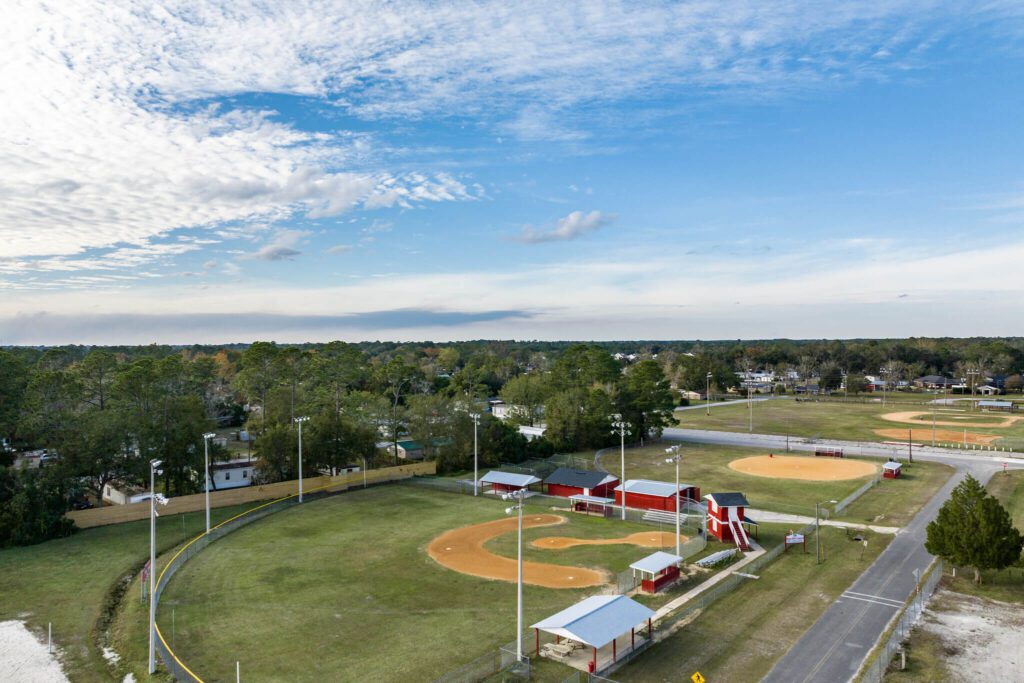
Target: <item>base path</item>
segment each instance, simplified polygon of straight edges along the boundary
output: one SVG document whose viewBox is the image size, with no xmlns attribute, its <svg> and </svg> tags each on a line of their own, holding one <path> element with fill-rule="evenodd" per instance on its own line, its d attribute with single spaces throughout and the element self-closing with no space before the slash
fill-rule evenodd
<svg viewBox="0 0 1024 683">
<path fill-rule="evenodd" d="M 914 442 L 930 443 L 933 439 L 933 431 L 929 428 L 920 428 L 915 432 L 909 429 L 874 429 L 875 434 L 895 441 L 905 441 L 909 438 Z M 934 440 L 938 442 L 964 443 L 965 432 L 945 429 L 934 430 Z M 991 435 L 968 432 L 966 436 L 966 443 L 973 444 L 989 445 L 1002 437 L 998 435 Z"/>
<path fill-rule="evenodd" d="M 867 462 L 840 458 L 773 455 L 764 455 L 733 460 L 728 465 L 731 470 L 760 477 L 816 481 L 833 481 L 855 479 L 875 474 L 878 470 L 875 465 Z"/>
<path fill-rule="evenodd" d="M 558 550 L 583 545 L 604 545 L 629 544 L 649 548 L 663 548 L 674 546 L 675 542 L 674 534 L 666 532 L 639 532 L 620 538 L 590 539 L 567 537 L 546 537 L 534 540 L 531 545 L 538 548 Z M 681 543 L 685 543 L 689 538 L 680 534 L 679 538 Z"/>
<path fill-rule="evenodd" d="M 996 428 L 1005 428 L 1010 427 L 1023 418 L 1018 416 L 993 416 L 991 421 L 973 421 L 987 416 L 973 416 L 961 418 L 957 417 L 955 421 L 936 420 L 934 424 L 938 426 L 957 427 Z M 880 416 L 884 420 L 920 426 L 933 424 L 930 418 L 931 413 L 922 411 L 888 413 Z"/>
<path fill-rule="evenodd" d="M 499 535 L 517 531 L 518 519 L 511 517 L 451 530 L 436 537 L 427 547 L 428 555 L 441 565 L 458 572 L 483 578 L 514 582 L 517 578 L 517 560 L 492 553 L 483 547 L 486 542 Z M 611 578 L 606 572 L 578 567 L 523 561 L 523 583 L 556 589 L 579 588 L 597 586 L 607 583 Z M 523 528 L 559 525 L 567 521 L 564 517 L 548 514 L 530 514 L 523 517 Z"/>
</svg>

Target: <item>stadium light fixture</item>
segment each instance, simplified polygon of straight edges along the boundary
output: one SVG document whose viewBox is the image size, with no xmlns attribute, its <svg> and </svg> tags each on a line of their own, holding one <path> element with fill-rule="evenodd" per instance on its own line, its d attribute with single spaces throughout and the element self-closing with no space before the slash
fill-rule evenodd
<svg viewBox="0 0 1024 683">
<path fill-rule="evenodd" d="M 475 412 L 468 414 L 473 421 L 474 449 L 474 496 L 478 495 L 479 486 L 478 469 L 478 428 L 481 415 Z"/>
<path fill-rule="evenodd" d="M 518 512 L 518 533 L 517 588 L 517 665 L 522 662 L 523 656 L 522 638 L 523 630 L 523 570 L 522 547 L 523 514 L 524 502 L 526 493 L 525 489 L 520 489 L 514 492 L 503 494 L 502 499 L 507 500 L 517 500 L 519 504 L 506 508 L 506 514 L 513 514 Z"/>
<path fill-rule="evenodd" d="M 148 668 L 151 675 L 155 672 L 156 667 L 155 656 L 155 576 L 156 570 L 155 557 L 156 511 L 157 495 L 155 491 L 155 477 L 162 462 L 158 459 L 151 459 L 150 464 L 151 483 L 150 490 L 150 504 L 151 520 L 150 529 L 151 533 L 150 544 L 150 567 L 149 572 L 150 588 L 148 657 Z M 166 498 L 161 494 L 161 504 L 166 504 Z"/>
<path fill-rule="evenodd" d="M 303 503 L 303 478 L 302 459 L 302 425 L 309 420 L 309 416 L 303 416 L 299 417 L 295 417 L 294 421 L 298 426 L 298 499 L 299 503 Z"/>
<path fill-rule="evenodd" d="M 202 435 L 204 444 L 204 479 L 205 501 L 206 515 L 205 513 L 206 530 L 206 534 L 210 533 L 211 524 L 210 505 L 210 485 L 209 444 L 210 440 L 216 436 L 216 433 L 208 432 Z"/>
<path fill-rule="evenodd" d="M 672 454 L 672 457 L 666 459 L 667 463 L 675 462 L 675 489 L 676 525 L 675 542 L 676 556 L 681 557 L 680 548 L 680 524 L 681 504 L 679 475 L 680 463 L 682 457 L 681 452 L 681 445 L 677 444 L 665 449 L 666 453 Z"/>
<path fill-rule="evenodd" d="M 627 497 L 625 471 L 625 451 L 624 442 L 627 425 L 623 419 L 621 414 L 614 414 L 610 416 L 612 422 L 613 432 L 620 434 L 621 474 L 622 500 L 621 511 L 622 520 L 626 521 L 626 509 Z"/>
</svg>

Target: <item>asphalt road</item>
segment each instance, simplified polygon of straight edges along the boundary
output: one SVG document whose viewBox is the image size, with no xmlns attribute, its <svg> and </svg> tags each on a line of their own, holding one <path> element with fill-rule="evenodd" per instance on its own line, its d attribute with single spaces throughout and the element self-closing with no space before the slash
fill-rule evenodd
<svg viewBox="0 0 1024 683">
<path fill-rule="evenodd" d="M 917 587 L 915 569 L 919 575 L 929 566 L 933 558 L 924 548 L 927 524 L 933 519 L 953 488 L 969 473 L 981 482 L 985 482 L 1006 463 L 1012 469 L 1024 469 L 1024 460 L 1014 458 L 1009 454 L 972 451 L 968 453 L 923 447 L 914 447 L 914 457 L 921 460 L 941 462 L 957 467 L 956 473 L 893 540 L 876 560 L 825 612 L 781 659 L 763 680 L 772 683 L 837 683 L 851 680 L 894 616 Z M 666 429 L 664 438 L 691 442 L 760 447 L 782 452 L 787 448 L 787 438 L 783 436 L 674 429 Z M 831 440 L 810 442 L 800 439 L 789 439 L 789 450 L 807 451 L 821 445 L 840 447 L 847 453 L 880 457 L 895 455 L 906 458 L 907 448 Z"/>
</svg>

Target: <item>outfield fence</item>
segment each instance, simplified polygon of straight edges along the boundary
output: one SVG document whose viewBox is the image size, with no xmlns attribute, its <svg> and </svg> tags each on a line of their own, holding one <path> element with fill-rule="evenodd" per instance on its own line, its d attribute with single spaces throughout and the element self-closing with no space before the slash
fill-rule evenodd
<svg viewBox="0 0 1024 683">
<path fill-rule="evenodd" d="M 934 593 L 943 573 L 943 565 L 942 560 L 936 559 L 919 582 L 915 592 L 909 597 L 901 611 L 894 618 L 895 623 L 890 626 L 888 639 L 876 646 L 876 655 L 865 668 L 857 680 L 863 683 L 881 683 L 893 658 L 899 651 L 903 642 L 909 637 L 911 629 L 920 617 Z"/>
<path fill-rule="evenodd" d="M 867 482 L 842 500 L 834 506 L 833 514 L 839 515 L 848 507 L 880 482 L 882 478 L 880 474 L 876 474 Z"/>
<path fill-rule="evenodd" d="M 498 677 L 503 681 L 526 681 L 530 680 L 531 667 L 529 658 L 524 655 L 521 660 L 516 655 L 517 641 L 512 642 L 489 652 L 435 679 L 434 683 L 477 683 Z"/>
<path fill-rule="evenodd" d="M 259 505 L 211 527 L 210 532 L 198 535 L 179 549 L 161 570 L 156 581 L 155 596 L 157 611 L 163 591 L 175 573 L 193 557 L 217 540 L 244 526 L 277 512 L 299 505 L 298 494 L 294 493 Z M 417 471 L 431 471 L 433 467 L 425 467 L 416 465 L 385 468 L 367 471 L 365 481 L 362 473 L 332 477 L 332 482 L 318 487 L 304 488 L 303 500 L 312 500 L 340 494 L 352 488 L 359 489 L 365 486 L 378 485 L 413 477 Z M 179 681 L 191 683 L 204 683 L 202 678 L 190 668 L 173 650 L 156 623 L 154 627 L 155 648 L 168 671 Z"/>
</svg>

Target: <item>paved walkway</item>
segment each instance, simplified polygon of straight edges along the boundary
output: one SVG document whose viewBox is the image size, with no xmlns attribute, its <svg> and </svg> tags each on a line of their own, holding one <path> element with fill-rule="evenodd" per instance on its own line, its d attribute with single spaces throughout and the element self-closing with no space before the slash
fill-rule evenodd
<svg viewBox="0 0 1024 683">
<path fill-rule="evenodd" d="M 747 510 L 751 518 L 760 521 L 768 522 L 789 523 L 804 525 L 814 523 L 815 519 L 807 516 L 752 509 Z M 868 525 L 824 519 L 819 520 L 820 526 L 829 526 L 841 528 L 858 529 L 866 528 L 876 533 L 889 534 L 895 534 L 900 531 L 900 527 Z"/>
<path fill-rule="evenodd" d="M 724 570 L 719 572 L 702 583 L 664 605 L 655 612 L 654 620 L 658 620 L 670 614 L 700 594 L 708 590 L 753 561 L 767 552 L 752 539 L 749 544 L 753 550 L 745 555 L 743 559 Z"/>
</svg>

